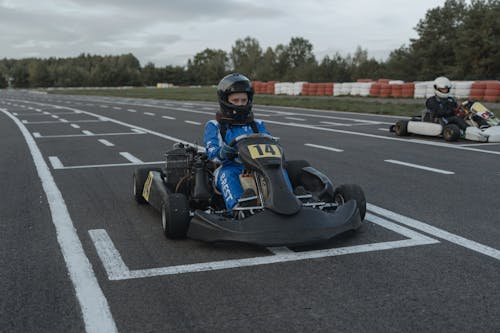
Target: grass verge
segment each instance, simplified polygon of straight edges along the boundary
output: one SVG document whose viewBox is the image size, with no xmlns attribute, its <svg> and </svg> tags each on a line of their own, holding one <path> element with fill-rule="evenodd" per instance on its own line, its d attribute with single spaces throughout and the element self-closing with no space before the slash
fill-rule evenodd
<svg viewBox="0 0 500 333">
<path fill-rule="evenodd" d="M 254 104 L 261 105 L 295 107 L 352 112 L 377 114 L 407 116 L 411 116 L 420 113 L 424 107 L 424 100 L 402 99 L 359 97 L 337 97 L 315 96 L 294 96 L 272 95 L 261 95 L 257 94 L 254 98 Z M 213 87 L 176 87 L 163 89 L 149 88 L 111 89 L 89 89 L 67 90 L 52 90 L 48 93 L 80 95 L 91 95 L 136 98 L 194 101 L 203 101 L 216 102 L 216 89 Z M 500 107 L 492 106 L 488 106 L 494 113 L 500 111 Z"/>
</svg>

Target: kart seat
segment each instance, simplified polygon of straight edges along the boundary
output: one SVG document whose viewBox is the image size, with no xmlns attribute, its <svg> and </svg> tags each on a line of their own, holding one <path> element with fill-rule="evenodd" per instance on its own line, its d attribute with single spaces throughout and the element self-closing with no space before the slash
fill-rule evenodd
<svg viewBox="0 0 500 333">
<path fill-rule="evenodd" d="M 432 122 L 431 112 L 429 110 L 425 109 L 422 112 L 421 116 L 422 121 L 427 122 Z"/>
</svg>

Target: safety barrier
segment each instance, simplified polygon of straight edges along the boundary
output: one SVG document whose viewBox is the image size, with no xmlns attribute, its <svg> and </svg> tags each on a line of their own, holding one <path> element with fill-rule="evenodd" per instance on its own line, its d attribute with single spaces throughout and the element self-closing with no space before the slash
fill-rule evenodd
<svg viewBox="0 0 500 333">
<path fill-rule="evenodd" d="M 422 99 L 434 96 L 434 81 L 427 81 L 405 82 L 399 80 L 381 79 L 374 81 L 367 79 L 360 79 L 356 82 L 326 83 L 290 82 L 276 82 L 272 81 L 268 82 L 254 81 L 253 83 L 256 94 L 275 94 L 311 96 L 367 96 L 387 98 L 420 98 Z M 470 99 L 491 102 L 500 102 L 500 81 L 452 81 L 452 86 L 450 95 L 458 99 Z"/>
</svg>

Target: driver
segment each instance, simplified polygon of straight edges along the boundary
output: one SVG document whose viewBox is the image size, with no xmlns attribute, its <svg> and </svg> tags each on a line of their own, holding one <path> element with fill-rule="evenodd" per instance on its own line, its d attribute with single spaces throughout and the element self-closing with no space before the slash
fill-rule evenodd
<svg viewBox="0 0 500 333">
<path fill-rule="evenodd" d="M 430 114 L 430 120 L 427 115 L 423 120 L 427 121 L 439 123 L 443 125 L 450 123 L 455 123 L 464 132 L 467 126 L 464 119 L 455 115 L 455 111 L 458 106 L 457 101 L 449 94 L 452 86 L 451 81 L 447 78 L 442 76 L 434 79 L 434 91 L 435 95 L 427 99 L 425 105 Z"/>
<path fill-rule="evenodd" d="M 225 76 L 219 83 L 217 89 L 218 101 L 220 105 L 220 109 L 216 114 L 216 119 L 208 121 L 205 126 L 204 143 L 208 157 L 212 161 L 223 164 L 216 171 L 214 175 L 217 189 L 222 193 L 227 209 L 230 210 L 235 206 L 240 198 L 249 198 L 257 195 L 253 189 L 246 189 L 244 193 L 238 176 L 245 170 L 243 164 L 239 163 L 237 157 L 237 151 L 234 147 L 230 147 L 228 144 L 240 135 L 255 133 L 269 134 L 264 125 L 263 121 L 255 119 L 252 110 L 252 104 L 254 91 L 250 81 L 246 76 L 236 73 Z M 256 201 L 247 203 L 251 206 L 256 204 Z"/>
</svg>

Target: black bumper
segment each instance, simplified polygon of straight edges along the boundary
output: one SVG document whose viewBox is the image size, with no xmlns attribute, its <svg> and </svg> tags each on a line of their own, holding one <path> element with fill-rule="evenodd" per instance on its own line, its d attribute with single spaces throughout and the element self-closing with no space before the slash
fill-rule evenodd
<svg viewBox="0 0 500 333">
<path fill-rule="evenodd" d="M 355 200 L 351 200 L 332 213 L 327 213 L 316 209 L 304 207 L 297 214 L 290 216 L 279 215 L 268 210 L 259 213 L 242 220 L 236 220 L 225 218 L 219 215 L 210 214 L 200 211 L 196 211 L 190 223 L 187 236 L 193 239 L 209 242 L 239 242 L 253 244 L 261 246 L 292 246 L 312 244 L 326 241 L 343 232 L 359 228 L 362 222 Z"/>
</svg>

